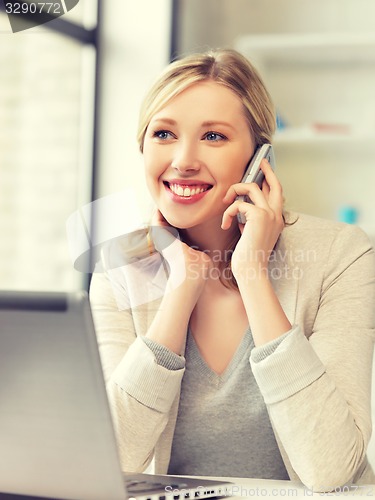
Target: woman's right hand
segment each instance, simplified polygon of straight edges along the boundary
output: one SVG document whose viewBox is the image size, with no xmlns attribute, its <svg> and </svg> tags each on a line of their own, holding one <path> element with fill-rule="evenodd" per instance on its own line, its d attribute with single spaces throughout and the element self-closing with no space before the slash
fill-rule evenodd
<svg viewBox="0 0 375 500">
<path fill-rule="evenodd" d="M 191 314 L 207 281 L 212 261 L 206 254 L 190 247 L 179 239 L 178 231 L 168 223 L 157 209 L 151 221 L 151 234 L 155 248 L 167 262 L 169 275 L 164 296 L 157 312 L 147 333 L 147 337 L 159 343 L 179 355 L 183 352 Z"/>
<path fill-rule="evenodd" d="M 171 291 L 181 286 L 185 289 L 195 294 L 197 299 L 203 289 L 208 277 L 212 262 L 209 256 L 205 253 L 190 247 L 190 246 L 180 240 L 177 230 L 169 224 L 157 208 L 151 220 L 151 233 L 153 242 L 156 249 L 163 257 L 167 262 L 169 269 L 169 274 L 167 287 L 167 291 Z"/>
</svg>

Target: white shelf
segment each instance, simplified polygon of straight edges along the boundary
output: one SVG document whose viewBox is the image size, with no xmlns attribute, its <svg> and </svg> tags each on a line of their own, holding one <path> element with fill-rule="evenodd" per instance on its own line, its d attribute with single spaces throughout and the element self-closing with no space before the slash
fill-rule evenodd
<svg viewBox="0 0 375 500">
<path fill-rule="evenodd" d="M 318 33 L 300 34 L 243 35 L 235 40 L 235 48 L 246 56 L 260 60 L 266 63 L 279 64 L 294 63 L 298 64 L 351 63 L 375 63 L 375 34 L 360 34 Z"/>
<path fill-rule="evenodd" d="M 357 131 L 340 132 L 328 131 L 319 131 L 312 127 L 307 126 L 305 127 L 289 127 L 277 131 L 274 136 L 274 142 L 276 145 L 291 144 L 307 144 L 340 143 L 370 143 L 375 144 L 375 132 L 368 132 L 368 133 Z"/>
</svg>

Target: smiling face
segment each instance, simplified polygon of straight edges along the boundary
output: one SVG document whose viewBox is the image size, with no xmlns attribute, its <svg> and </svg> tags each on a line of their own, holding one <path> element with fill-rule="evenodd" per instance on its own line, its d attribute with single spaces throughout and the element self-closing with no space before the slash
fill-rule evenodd
<svg viewBox="0 0 375 500">
<path fill-rule="evenodd" d="M 255 145 L 244 112 L 242 102 L 234 92 L 220 84 L 207 80 L 192 85 L 172 99 L 152 117 L 146 132 L 143 149 L 147 185 L 158 208 L 165 218 L 172 226 L 185 229 L 216 220 L 219 227 L 222 215 L 227 205 L 222 201 L 228 189 L 232 184 L 240 182 L 247 164 L 254 151 Z"/>
</svg>

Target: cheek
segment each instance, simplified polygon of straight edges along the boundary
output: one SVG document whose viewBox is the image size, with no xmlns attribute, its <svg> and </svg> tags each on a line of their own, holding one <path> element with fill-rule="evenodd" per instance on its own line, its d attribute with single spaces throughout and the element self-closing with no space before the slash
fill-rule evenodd
<svg viewBox="0 0 375 500">
<path fill-rule="evenodd" d="M 236 183 L 240 182 L 244 174 L 248 162 L 251 154 L 250 150 L 247 154 L 248 147 L 247 149 L 246 145 L 242 148 L 238 148 L 229 152 L 221 158 L 221 167 L 217 173 L 220 177 L 222 183 L 229 186 Z"/>
<path fill-rule="evenodd" d="M 143 159 L 144 161 L 144 170 L 146 178 L 147 180 L 151 174 L 152 175 L 153 170 L 154 168 L 153 163 L 150 156 L 146 156 L 145 154 Z"/>
<path fill-rule="evenodd" d="M 159 167 L 160 162 L 158 161 L 158 157 L 154 152 L 153 154 L 152 148 L 147 148 L 147 150 L 144 150 L 143 158 L 144 164 L 144 170 L 147 182 L 149 182 L 158 173 Z"/>
<path fill-rule="evenodd" d="M 231 170 L 230 175 L 232 182 L 232 184 L 241 182 L 247 167 L 249 161 L 250 155 L 245 158 L 242 155 L 238 160 Z"/>
<path fill-rule="evenodd" d="M 241 181 L 244 172 L 247 166 L 241 161 L 236 164 L 232 163 L 227 165 L 227 169 L 221 173 L 220 180 L 221 178 L 221 184 L 228 189 L 232 185 Z"/>
<path fill-rule="evenodd" d="M 153 177 L 162 175 L 168 164 L 168 159 L 166 155 L 166 152 L 162 150 L 163 149 L 152 144 L 148 144 L 145 142 L 143 153 L 144 166 L 146 177 L 153 176 Z"/>
</svg>

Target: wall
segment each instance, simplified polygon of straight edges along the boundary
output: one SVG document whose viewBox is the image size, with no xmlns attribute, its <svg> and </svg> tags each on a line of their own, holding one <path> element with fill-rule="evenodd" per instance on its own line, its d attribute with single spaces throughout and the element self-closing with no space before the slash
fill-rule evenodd
<svg viewBox="0 0 375 500">
<path fill-rule="evenodd" d="M 178 52 L 189 52 L 206 47 L 217 47 L 232 46 L 234 39 L 243 34 L 303 32 L 314 30 L 321 33 L 328 33 L 334 31 L 359 32 L 374 31 L 374 0 L 317 0 L 313 2 L 309 0 L 203 0 L 175 0 L 179 7 L 179 17 L 180 21 L 178 41 Z"/>
<path fill-rule="evenodd" d="M 103 25 L 104 33 L 102 38 L 101 77 L 100 89 L 102 97 L 99 122 L 100 126 L 99 161 L 100 174 L 99 178 L 98 197 L 108 195 L 127 187 L 135 190 L 144 219 L 147 219 L 150 202 L 144 183 L 142 158 L 136 142 L 136 135 L 139 109 L 142 98 L 154 79 L 169 61 L 171 22 L 171 0 L 160 0 L 153 2 L 146 0 L 139 0 L 135 2 L 119 0 L 113 0 L 103 3 Z"/>
</svg>

